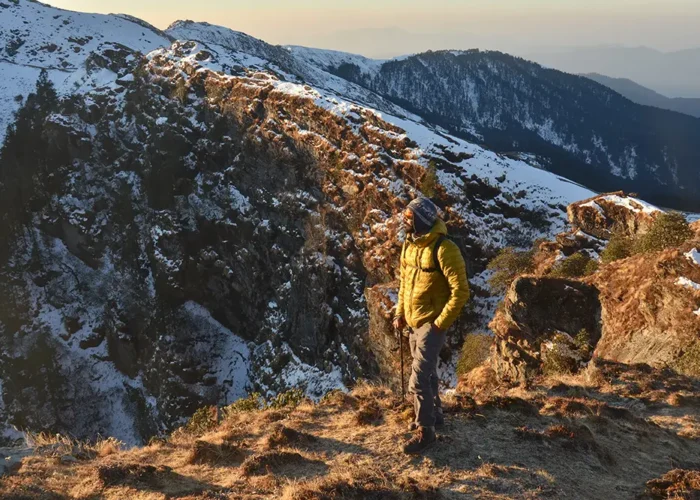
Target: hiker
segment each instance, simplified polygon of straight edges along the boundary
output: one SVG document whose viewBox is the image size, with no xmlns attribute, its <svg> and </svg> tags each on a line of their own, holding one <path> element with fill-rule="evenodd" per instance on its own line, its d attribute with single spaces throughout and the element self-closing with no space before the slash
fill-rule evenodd
<svg viewBox="0 0 700 500">
<path fill-rule="evenodd" d="M 446 332 L 459 316 L 470 295 L 465 263 L 459 247 L 447 237 L 447 226 L 438 216 L 438 209 L 428 198 L 417 198 L 409 204 L 403 214 L 403 227 L 407 234 L 401 254 L 400 265 L 400 285 L 394 326 L 399 333 L 408 325 L 411 329 L 409 341 L 411 353 L 413 358 L 409 388 L 414 400 L 415 421 L 411 424 L 411 431 L 418 431 L 404 446 L 404 453 L 419 453 L 436 441 L 435 427 L 444 425 L 444 417 L 439 393 L 437 369 L 439 353 L 445 342 Z"/>
</svg>

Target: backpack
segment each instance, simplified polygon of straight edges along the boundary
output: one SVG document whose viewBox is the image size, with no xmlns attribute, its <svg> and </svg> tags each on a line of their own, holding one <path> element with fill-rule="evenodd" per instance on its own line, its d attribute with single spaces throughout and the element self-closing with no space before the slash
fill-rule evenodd
<svg viewBox="0 0 700 500">
<path fill-rule="evenodd" d="M 438 253 L 439 249 L 443 242 L 447 240 L 455 242 L 446 235 L 440 235 L 434 244 L 432 249 L 432 253 L 433 267 L 427 268 L 421 268 L 421 271 L 429 273 L 435 272 L 439 272 L 444 277 L 445 275 L 440 264 L 438 257 Z M 401 255 L 402 262 L 405 256 L 406 247 L 406 243 L 404 242 Z M 464 259 L 464 254 L 464 253 L 459 245 L 457 246 Z M 468 262 L 465 258 L 465 265 L 467 265 L 467 272 L 469 276 Z"/>
</svg>

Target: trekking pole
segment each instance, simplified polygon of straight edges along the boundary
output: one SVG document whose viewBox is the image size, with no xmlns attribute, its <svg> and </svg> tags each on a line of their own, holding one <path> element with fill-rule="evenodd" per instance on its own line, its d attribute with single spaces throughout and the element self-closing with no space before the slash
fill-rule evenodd
<svg viewBox="0 0 700 500">
<path fill-rule="evenodd" d="M 403 340 L 403 329 L 398 329 L 399 348 L 400 354 L 400 367 L 401 375 L 400 373 L 401 383 L 401 399 L 403 400 L 405 397 L 405 391 L 404 368 L 404 363 Z"/>
</svg>

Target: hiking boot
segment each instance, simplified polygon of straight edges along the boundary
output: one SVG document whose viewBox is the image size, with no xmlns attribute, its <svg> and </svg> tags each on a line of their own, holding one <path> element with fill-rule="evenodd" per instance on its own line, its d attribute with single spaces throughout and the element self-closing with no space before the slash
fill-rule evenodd
<svg viewBox="0 0 700 500">
<path fill-rule="evenodd" d="M 440 429 L 444 428 L 445 422 L 444 415 L 441 413 L 436 413 L 435 423 L 435 427 L 436 429 Z M 410 424 L 408 429 L 410 433 L 415 431 L 420 427 L 418 423 L 414 421 Z"/>
<path fill-rule="evenodd" d="M 417 433 L 403 446 L 403 452 L 407 454 L 419 454 L 436 442 L 436 435 L 433 427 L 420 427 Z"/>
</svg>

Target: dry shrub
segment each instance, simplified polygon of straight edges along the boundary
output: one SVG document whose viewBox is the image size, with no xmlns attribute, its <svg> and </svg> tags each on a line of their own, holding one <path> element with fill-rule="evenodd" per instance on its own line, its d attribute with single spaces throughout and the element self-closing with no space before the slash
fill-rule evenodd
<svg viewBox="0 0 700 500">
<path fill-rule="evenodd" d="M 458 383 L 457 390 L 459 393 L 467 392 L 475 397 L 482 397 L 491 393 L 499 388 L 500 384 L 496 372 L 489 365 L 482 365 L 472 370 L 460 378 Z"/>
<path fill-rule="evenodd" d="M 682 499 L 692 499 L 700 497 L 700 471 L 694 470 L 675 469 L 667 473 L 660 478 L 651 480 L 646 483 L 646 488 L 644 494 L 639 498 L 651 500 L 657 500 L 673 498 Z"/>
<path fill-rule="evenodd" d="M 354 420 L 356 424 L 362 426 L 379 424 L 383 417 L 383 411 L 375 400 L 362 404 L 354 416 Z"/>
<path fill-rule="evenodd" d="M 270 449 L 280 447 L 284 447 L 297 446 L 307 444 L 315 440 L 315 437 L 306 433 L 281 425 L 277 425 L 273 429 L 270 435 L 268 435 L 265 441 L 265 448 Z"/>
<path fill-rule="evenodd" d="M 274 470 L 286 466 L 300 466 L 314 462 L 305 458 L 300 454 L 296 452 L 282 451 L 273 451 L 254 455 L 247 458 L 241 466 L 241 471 L 245 476 L 262 475 L 274 472 Z"/>
<path fill-rule="evenodd" d="M 306 483 L 288 486 L 283 495 L 283 500 L 326 500 L 337 499 L 360 500 L 391 500 L 405 498 L 399 492 L 395 490 L 381 474 L 364 471 L 354 470 L 350 473 L 342 474 L 334 474 Z"/>
<path fill-rule="evenodd" d="M 187 463 L 192 464 L 204 464 L 217 465 L 237 463 L 243 460 L 244 456 L 244 452 L 236 446 L 229 443 L 224 442 L 217 444 L 201 440 L 196 440 L 194 445 L 187 459 Z"/>
<path fill-rule="evenodd" d="M 482 403 L 481 410 L 496 409 L 508 412 L 520 413 L 525 415 L 532 416 L 539 415 L 539 409 L 537 405 L 532 402 L 516 397 L 507 397 L 495 396 Z"/>
<path fill-rule="evenodd" d="M 338 389 L 335 389 L 328 392 L 323 396 L 319 402 L 319 406 L 351 407 L 356 406 L 357 400 L 352 396 Z"/>
<path fill-rule="evenodd" d="M 161 487 L 165 481 L 172 473 L 172 468 L 165 466 L 159 466 L 145 465 L 133 463 L 125 464 L 110 464 L 97 467 L 97 477 L 101 484 L 105 487 L 116 485 L 142 485 L 154 487 Z"/>
<path fill-rule="evenodd" d="M 481 333 L 470 333 L 465 338 L 458 361 L 456 371 L 458 377 L 465 375 L 483 363 L 488 358 L 493 340 L 492 336 Z"/>
<path fill-rule="evenodd" d="M 94 446 L 97 456 L 102 457 L 113 455 L 119 452 L 123 449 L 123 443 L 115 438 L 111 437 L 103 440 L 98 441 Z"/>
</svg>

